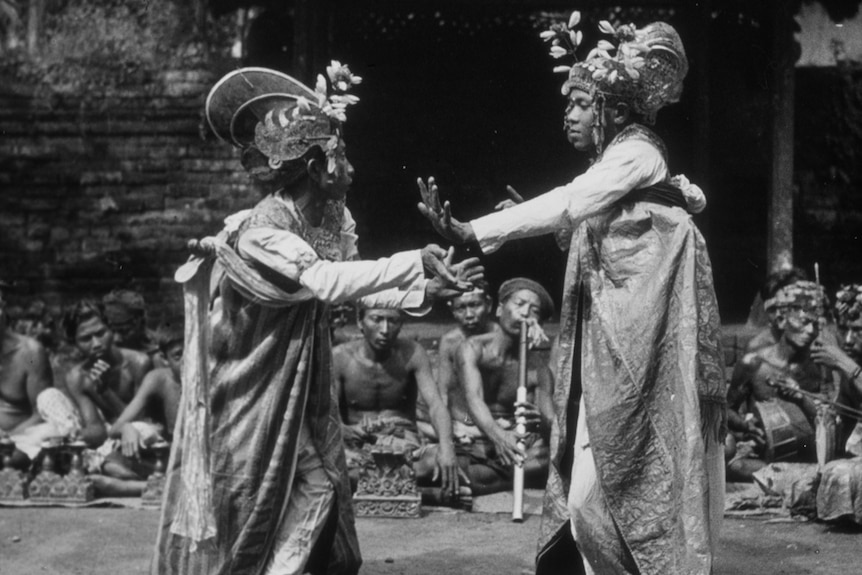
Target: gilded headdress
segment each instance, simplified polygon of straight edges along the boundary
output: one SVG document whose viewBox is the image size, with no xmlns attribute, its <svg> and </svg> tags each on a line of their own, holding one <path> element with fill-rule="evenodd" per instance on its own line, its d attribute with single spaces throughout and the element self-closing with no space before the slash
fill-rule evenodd
<svg viewBox="0 0 862 575">
<path fill-rule="evenodd" d="M 315 145 L 327 154 L 329 171 L 334 171 L 336 159 L 343 150 L 341 128 L 346 119 L 346 107 L 359 101 L 357 97 L 347 93 L 353 85 L 360 83 L 362 79 L 352 74 L 346 65 L 334 61 L 327 68 L 329 86 L 324 75 L 318 75 L 315 89 L 310 88 L 289 75 L 266 68 L 243 68 L 230 72 L 216 83 L 207 97 L 205 110 L 208 122 L 216 136 L 222 140 L 243 149 L 254 147 L 268 159 L 271 168 L 278 169 L 283 163 L 300 158 Z"/>
<path fill-rule="evenodd" d="M 688 63 L 682 41 L 674 28 L 665 22 L 655 22 L 638 29 L 632 24 L 622 25 L 616 28 L 606 20 L 599 22 L 599 30 L 617 42 L 601 39 L 583 61 L 579 61 L 576 52 L 583 39 L 582 31 L 573 30 L 580 23 L 580 12 L 572 12 L 568 23 L 557 23 L 539 35 L 551 45 L 550 53 L 555 58 L 572 57 L 576 61 L 572 66 L 564 65 L 555 67 L 554 71 L 566 73 L 567 78 L 562 87 L 562 94 L 567 95 L 574 89 L 580 89 L 592 95 L 599 112 L 606 101 L 626 103 L 648 123 L 652 123 L 657 112 L 663 107 L 679 100 L 688 68 Z M 597 148 L 601 148 L 601 133 L 595 135 Z"/>
</svg>

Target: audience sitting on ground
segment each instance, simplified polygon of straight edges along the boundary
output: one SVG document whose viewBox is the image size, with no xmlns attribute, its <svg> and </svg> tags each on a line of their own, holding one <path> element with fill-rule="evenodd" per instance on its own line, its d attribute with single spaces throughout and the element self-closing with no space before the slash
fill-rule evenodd
<svg viewBox="0 0 862 575">
<path fill-rule="evenodd" d="M 177 417 L 181 394 L 181 372 L 184 343 L 182 330 L 175 327 L 167 327 L 158 331 L 155 337 L 160 351 L 169 367 L 157 368 L 147 373 L 134 397 L 122 413 L 108 429 L 108 436 L 113 442 L 113 451 L 107 455 L 102 468 L 102 474 L 91 474 L 97 493 L 102 496 L 140 496 L 146 486 L 146 479 L 154 470 L 157 456 L 148 449 L 156 444 L 163 444 L 171 439 Z"/>
<path fill-rule="evenodd" d="M 340 345 L 333 350 L 333 375 L 341 410 L 348 469 L 354 490 L 364 468 L 374 468 L 372 450 L 380 447 L 407 452 L 412 460 L 418 485 L 429 485 L 439 479 L 441 483 L 440 498 L 454 502 L 451 496 L 458 495 L 458 466 L 451 435 L 451 421 L 438 392 L 427 353 L 417 342 L 399 336 L 403 323 L 402 311 L 392 309 L 367 309 L 359 306 L 357 324 L 363 337 Z M 438 445 L 424 445 L 416 424 L 416 401 L 418 394 L 423 397 L 428 406 L 431 421 L 440 440 Z"/>
<path fill-rule="evenodd" d="M 107 425 L 116 420 L 133 398 L 145 375 L 153 367 L 150 358 L 144 353 L 115 346 L 113 333 L 107 324 L 101 303 L 93 300 L 82 300 L 68 310 L 63 319 L 63 327 L 67 337 L 79 351 L 81 359 L 68 370 L 65 377 L 65 389 L 76 405 L 82 426 L 80 438 L 93 449 L 101 447 L 107 438 Z"/>
<path fill-rule="evenodd" d="M 728 423 L 730 431 L 726 445 L 728 479 L 738 481 L 751 481 L 754 473 L 769 462 L 767 434 L 764 426 L 763 413 L 779 410 L 789 418 L 799 439 L 808 438 L 808 447 L 788 456 L 794 460 L 815 461 L 814 442 L 815 429 L 830 430 L 834 421 L 834 414 L 814 398 L 834 399 L 838 388 L 837 379 L 831 370 L 825 369 L 812 358 L 812 349 L 820 333 L 825 299 L 822 288 L 813 282 L 797 281 L 776 291 L 772 297 L 764 302 L 765 308 L 774 318 L 779 335 L 776 343 L 746 354 L 736 366 L 728 390 Z"/>
<path fill-rule="evenodd" d="M 862 525 L 862 444 L 862 427 L 859 423 L 858 413 L 862 408 L 862 284 L 843 285 L 837 292 L 834 310 L 842 347 L 825 345 L 811 352 L 815 360 L 836 370 L 841 376 L 841 391 L 838 402 L 842 407 L 838 409 L 841 422 L 839 426 L 838 445 L 844 448 L 844 455 L 854 456 L 847 459 L 837 459 L 824 465 L 821 472 L 816 502 L 818 518 L 825 521 L 849 520 Z"/>
<path fill-rule="evenodd" d="M 145 300 L 139 292 L 127 289 L 116 289 L 103 296 L 102 301 L 106 323 L 113 333 L 115 344 L 124 348 L 146 353 L 152 360 L 155 367 L 166 367 L 166 362 L 158 352 L 158 346 L 147 328 L 147 313 Z"/>
<path fill-rule="evenodd" d="M 52 373 L 48 356 L 43 346 L 35 339 L 16 332 L 8 325 L 5 307 L 4 291 L 9 286 L 0 282 L 0 437 L 8 438 L 15 443 L 16 449 L 12 457 L 12 466 L 25 470 L 41 449 L 41 442 L 62 432 L 45 423 L 39 413 L 39 396 L 52 386 Z"/>
<path fill-rule="evenodd" d="M 493 303 L 487 283 L 483 281 L 476 285 L 473 290 L 459 295 L 447 301 L 447 305 L 458 326 L 443 335 L 439 341 L 436 378 L 440 395 L 448 409 L 453 425 L 453 434 L 456 438 L 468 434 L 475 429 L 469 411 L 457 367 L 457 353 L 460 346 L 468 337 L 498 331 L 499 327 L 492 317 Z M 436 436 L 427 416 L 427 408 L 423 409 L 424 405 L 421 401 L 417 413 L 419 430 L 427 437 L 436 440 Z"/>
<path fill-rule="evenodd" d="M 546 290 L 537 282 L 524 278 L 514 278 L 503 283 L 499 289 L 497 315 L 499 328 L 483 334 L 468 337 L 458 348 L 459 380 L 463 386 L 472 425 L 465 424 L 456 440 L 469 457 L 468 474 L 474 496 L 512 489 L 513 466 L 517 462 L 523 463 L 526 487 L 544 487 L 549 459 L 548 439 L 553 413 L 551 397 L 552 379 L 549 368 L 538 354 L 528 354 L 527 377 L 527 402 L 516 404 L 519 379 L 519 339 L 521 322 L 528 322 L 531 340 L 535 344 L 548 341 L 539 325 L 553 315 L 553 302 Z M 528 424 L 526 436 L 521 438 L 515 430 L 515 418 L 521 414 Z M 523 438 L 524 449 L 517 444 Z"/>
</svg>

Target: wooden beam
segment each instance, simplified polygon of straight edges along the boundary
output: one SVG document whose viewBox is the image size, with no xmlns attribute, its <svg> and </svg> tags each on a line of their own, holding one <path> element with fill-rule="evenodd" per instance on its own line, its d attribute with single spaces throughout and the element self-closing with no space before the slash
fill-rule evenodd
<svg viewBox="0 0 862 575">
<path fill-rule="evenodd" d="M 771 271 L 793 264 L 793 181 L 794 159 L 794 106 L 795 72 L 792 3 L 785 0 L 770 0 L 769 5 L 773 23 L 771 34 L 772 89 L 771 124 L 771 166 L 769 192 L 767 250 L 767 262 Z"/>
</svg>

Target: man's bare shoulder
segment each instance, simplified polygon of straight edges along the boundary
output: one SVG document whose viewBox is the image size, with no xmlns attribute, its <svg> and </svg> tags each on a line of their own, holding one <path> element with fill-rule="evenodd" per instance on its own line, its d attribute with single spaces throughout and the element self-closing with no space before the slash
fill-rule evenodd
<svg viewBox="0 0 862 575">
<path fill-rule="evenodd" d="M 12 352 L 17 356 L 21 356 L 29 358 L 45 355 L 45 349 L 39 341 L 33 338 L 9 330 L 3 337 L 3 352 Z"/>
<path fill-rule="evenodd" d="M 124 363 L 128 363 L 137 366 L 143 366 L 151 362 L 150 357 L 144 352 L 127 348 L 118 347 L 123 359 Z"/>
<path fill-rule="evenodd" d="M 362 344 L 362 340 L 358 339 L 354 339 L 340 344 L 334 347 L 332 352 L 334 358 L 347 358 L 355 356 Z"/>
<path fill-rule="evenodd" d="M 456 327 L 442 335 L 440 341 L 440 350 L 444 350 L 444 347 L 448 349 L 455 348 L 459 345 L 467 338 L 461 329 Z"/>
</svg>

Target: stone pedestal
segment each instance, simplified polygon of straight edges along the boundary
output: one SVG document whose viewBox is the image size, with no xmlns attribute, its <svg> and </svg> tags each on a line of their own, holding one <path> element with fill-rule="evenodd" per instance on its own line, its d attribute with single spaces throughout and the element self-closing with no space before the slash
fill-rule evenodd
<svg viewBox="0 0 862 575">
<path fill-rule="evenodd" d="M 5 438 L 0 441 L 0 500 L 13 501 L 20 501 L 28 498 L 28 480 L 27 475 L 23 472 L 12 468 L 11 459 L 15 449 L 14 443 L 9 438 Z"/>
<path fill-rule="evenodd" d="M 377 447 L 372 452 L 376 467 L 364 469 L 360 475 L 357 490 L 353 497 L 356 515 L 362 517 L 381 517 L 418 518 L 421 513 L 421 496 L 417 488 L 412 463 L 412 455 L 404 451 L 396 451 L 386 447 Z"/>
<path fill-rule="evenodd" d="M 155 469 L 147 479 L 147 484 L 142 494 L 142 505 L 149 508 L 159 508 L 161 505 L 166 477 L 165 476 L 166 462 L 170 449 L 170 445 L 166 442 L 159 442 L 149 447 L 150 451 L 154 452 L 156 459 Z"/>
<path fill-rule="evenodd" d="M 82 453 L 86 446 L 83 442 L 77 442 L 66 445 L 46 444 L 43 448 L 42 469 L 33 480 L 29 487 L 30 499 L 35 502 L 44 502 L 85 503 L 94 499 L 94 486 L 91 479 L 84 474 L 82 460 Z M 64 475 L 59 474 L 58 458 L 64 455 L 71 456 L 70 471 Z"/>
</svg>

